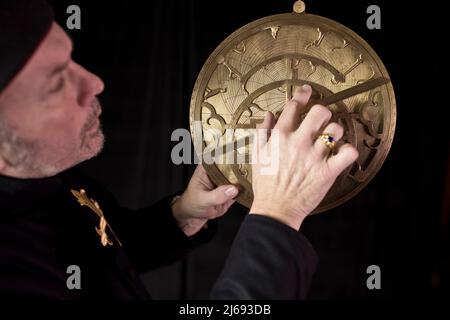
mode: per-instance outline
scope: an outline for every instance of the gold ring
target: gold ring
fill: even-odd
[[[322,133],[324,134],[319,135],[317,139],[319,139],[323,141],[327,147],[331,150],[333,150],[336,144],[336,140],[333,136],[333,135],[326,133]]]

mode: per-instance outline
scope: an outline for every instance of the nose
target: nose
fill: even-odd
[[[93,98],[104,90],[104,83],[101,78],[87,70],[81,66],[77,64],[79,79],[78,83],[79,87],[78,97],[78,101],[81,106],[89,106],[92,102]]]

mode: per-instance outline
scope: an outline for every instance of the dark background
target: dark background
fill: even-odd
[[[390,154],[381,170],[365,189],[349,202],[329,212],[307,218],[301,230],[308,237],[318,253],[320,260],[309,295],[310,299],[384,299],[410,297],[443,297],[449,294],[450,252],[448,223],[450,190],[445,194],[449,163],[448,96],[448,32],[445,11],[437,1],[428,1],[416,7],[411,1],[402,6],[391,1],[336,1],[306,0],[307,12],[331,18],[351,28],[365,39],[377,52],[390,74],[396,94],[398,113],[396,134]],[[54,5],[58,22],[65,28],[67,5],[76,4],[81,8],[82,30],[67,31],[75,41],[74,59],[104,79],[106,88],[100,99],[103,105],[102,121],[107,140],[103,154],[83,165],[83,169],[105,185],[116,195],[122,205],[135,208],[147,205],[172,192],[182,190],[187,184],[196,165],[173,165],[169,155],[175,143],[169,138],[175,128],[189,128],[189,102],[194,83],[203,63],[218,44],[239,27],[264,16],[291,11],[293,0],[256,1],[242,0],[130,1],[72,1],[49,1]],[[166,268],[144,274],[143,279],[155,299],[206,298],[221,269],[239,225],[248,210],[236,203],[225,217],[220,219],[220,231],[212,242],[196,251],[185,260]],[[373,3],[381,7],[382,30],[368,30],[366,26],[366,8]],[[381,267],[381,290],[367,290],[366,285],[366,267],[373,264]]]

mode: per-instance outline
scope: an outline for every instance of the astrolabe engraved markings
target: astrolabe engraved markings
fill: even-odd
[[[253,22],[236,31],[221,43],[206,61],[198,77],[192,94],[190,114],[191,131],[194,141],[199,134],[203,134],[203,147],[221,151],[222,160],[226,155],[243,161],[213,163],[204,165],[211,179],[218,185],[232,183],[240,185],[242,191],[237,199],[242,204],[250,208],[253,199],[251,165],[249,161],[251,154],[253,129],[262,122],[266,111],[272,111],[277,119],[297,86],[311,85],[313,92],[310,102],[299,120],[301,121],[311,106],[316,103],[326,105],[333,112],[332,120],[341,124],[346,132],[338,146],[345,142],[350,143],[358,149],[360,155],[356,163],[342,173],[314,213],[330,209],[350,199],[366,186],[383,164],[391,145],[395,129],[396,111],[394,91],[388,74],[382,62],[370,46],[351,30],[334,21],[322,17],[304,13],[304,3],[300,1],[294,5],[294,13],[271,16]],[[201,121],[201,132],[193,127],[196,121]],[[216,134],[209,134],[213,128]],[[201,152],[196,144],[197,153]]]

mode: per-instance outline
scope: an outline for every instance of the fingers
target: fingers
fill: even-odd
[[[314,105],[308,113],[298,129],[296,134],[306,137],[306,139],[313,141],[315,140],[317,133],[321,132],[321,128],[325,127],[331,118],[332,114],[329,109],[321,105]]]
[[[205,169],[202,164],[198,164],[195,170],[193,175],[198,175],[199,177],[203,177],[207,176],[207,173]]]
[[[190,184],[195,183],[196,185],[200,185],[202,190],[209,190],[213,189],[215,185],[214,184],[210,179],[205,169],[202,164],[198,164],[195,170],[191,179]]]
[[[205,169],[202,164],[198,164],[195,170],[196,172],[204,174],[207,174]]]
[[[305,106],[306,106],[310,98],[312,91],[311,87],[308,85],[304,85],[301,87],[296,89],[294,93],[293,98],[285,105],[284,109],[279,118],[275,127],[281,130],[292,131],[296,131],[299,125],[301,113],[305,110]]]
[[[258,147],[262,147],[268,141],[270,134],[270,130],[274,127],[275,123],[275,118],[271,111],[267,111],[265,115],[264,122],[259,125],[257,125],[256,130],[256,143]]]
[[[344,132],[344,130],[342,126],[336,123],[331,123],[327,125],[322,134],[330,136],[329,143],[335,143],[339,141],[342,137]],[[327,146],[327,141],[324,140],[327,138],[323,137],[325,138],[317,138],[315,142],[313,147],[319,155],[328,156],[331,150],[329,146]]]
[[[275,118],[271,111],[267,111],[265,115],[265,116],[263,123],[257,125],[254,133],[254,137],[252,151],[252,158],[257,156],[257,150],[261,150],[263,146],[267,143],[270,137],[270,131],[275,125]]]
[[[330,170],[337,176],[355,161],[356,161],[359,155],[357,149],[348,143],[341,146],[336,154],[332,156],[327,160]]]
[[[206,206],[212,206],[221,205],[234,198],[237,196],[239,191],[237,187],[232,185],[225,185],[218,187],[215,189],[204,193],[205,205]]]
[[[214,206],[211,210],[209,215],[208,215],[207,219],[214,219],[218,218],[222,216],[228,211],[232,204],[234,204],[236,200],[232,200],[234,199],[226,201],[224,204]]]

